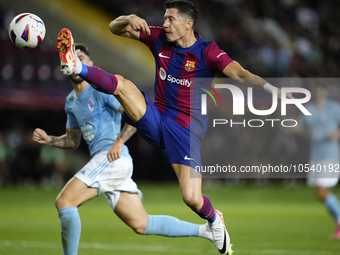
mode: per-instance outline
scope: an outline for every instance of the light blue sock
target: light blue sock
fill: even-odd
[[[61,226],[61,234],[63,250],[63,254],[66,255],[77,255],[78,252],[79,242],[81,231],[81,223],[77,207],[64,207],[66,208],[59,209],[58,212],[60,220]]]
[[[332,215],[335,221],[338,223],[340,219],[340,206],[338,198],[332,193],[331,192],[325,201],[325,205],[328,210]]]
[[[182,237],[199,236],[199,225],[183,221],[171,216],[161,215],[149,215],[147,223],[145,230],[143,234],[148,235],[158,235],[170,237]]]

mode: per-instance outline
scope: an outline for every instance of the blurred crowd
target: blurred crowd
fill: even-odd
[[[64,151],[48,146],[40,146],[32,141],[32,134],[33,130],[23,130],[19,128],[5,133],[4,132],[0,133],[0,186],[4,184],[13,184],[23,186],[30,186],[41,185],[47,188],[58,187],[64,183],[64,177],[66,173],[66,164]]]
[[[192,0],[200,11],[196,30],[206,40],[214,40],[232,58],[241,63],[242,66],[254,73],[263,77],[338,77],[340,64],[340,1],[335,0],[212,0]],[[0,102],[0,186],[5,183],[22,184],[38,183],[47,187],[62,185],[87,159],[86,145],[81,147],[82,156],[73,152],[60,150],[46,146],[41,146],[33,143],[31,137],[34,127],[43,127],[53,134],[60,135],[65,132],[65,114],[62,109],[45,111],[38,105],[34,112],[29,108],[20,111],[10,110]],[[291,135],[281,128],[238,129],[232,128],[226,134],[228,143],[222,145],[232,164],[252,165],[263,161],[262,155],[277,159],[274,155],[279,155],[279,162],[296,162],[300,159],[308,160],[308,141]],[[36,64],[43,69],[38,80],[29,80],[32,70],[28,67],[22,68],[21,73],[17,74],[15,69],[14,52],[0,52],[1,88],[14,86],[20,82],[34,86],[34,84],[59,84],[65,77],[59,73],[59,63],[48,56],[56,51],[40,47],[41,55],[35,57]],[[148,145],[137,135],[128,144],[134,161],[135,169],[135,178],[148,179],[176,179],[166,160],[164,153]],[[87,0],[92,4],[99,5],[114,17],[121,15],[134,13],[146,19],[149,25],[162,26],[164,12],[163,1],[155,0],[134,1],[130,0]],[[13,17],[13,13],[0,10],[1,20],[0,41],[2,45],[9,43],[6,24]],[[219,143],[218,137],[207,137],[206,141],[216,147]],[[68,88],[68,81],[64,80],[63,86]],[[48,62],[48,67],[44,66]],[[23,78],[19,79],[20,74]]]

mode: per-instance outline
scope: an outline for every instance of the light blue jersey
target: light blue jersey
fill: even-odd
[[[339,140],[329,140],[328,138],[329,134],[338,130],[340,123],[340,105],[338,102],[331,100],[327,99],[322,107],[318,108],[312,103],[305,106],[312,115],[313,116],[308,116],[302,115],[299,122],[301,129],[308,131],[311,145],[310,161],[318,161],[327,159],[330,160],[334,160],[335,162],[339,162],[340,156]]]
[[[122,115],[118,111],[121,105],[114,96],[98,92],[89,85],[79,97],[74,90],[66,97],[65,109],[67,116],[66,128],[74,128],[79,127],[84,139],[88,145],[91,158],[97,154],[104,151],[108,151],[119,134],[121,130],[121,123]],[[121,156],[127,157],[131,158],[127,147],[123,145]]]

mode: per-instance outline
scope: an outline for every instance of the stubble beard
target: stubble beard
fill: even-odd
[[[72,76],[69,76],[71,80],[73,83],[78,84],[82,83],[82,82],[85,80],[78,75],[76,76],[70,75]]]

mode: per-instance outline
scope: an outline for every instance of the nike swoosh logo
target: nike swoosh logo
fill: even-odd
[[[184,158],[186,160],[193,160],[194,162],[194,159],[193,158],[189,158],[187,154]]]
[[[159,57],[166,58],[171,58],[171,57],[163,55],[162,53],[159,53]]]
[[[224,240],[222,249],[218,249],[219,253],[221,254],[225,254],[226,252],[226,233],[224,230]]]
[[[216,57],[218,58],[222,55],[227,54],[224,52],[222,53],[221,53]]]

